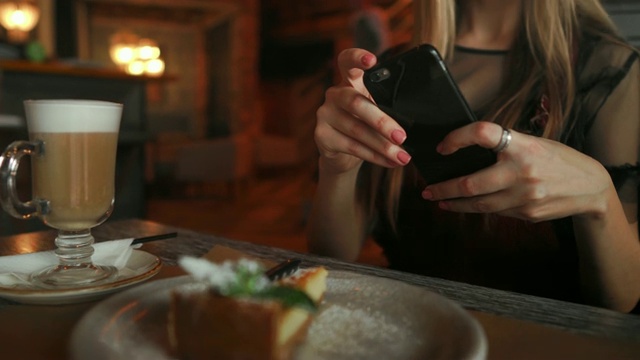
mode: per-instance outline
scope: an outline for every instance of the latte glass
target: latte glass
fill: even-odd
[[[114,267],[94,265],[91,259],[94,239],[90,232],[92,228],[104,222],[113,211],[115,186],[115,169],[118,134],[123,104],[92,100],[26,100],[24,104],[30,141],[15,141],[7,147],[0,161],[0,201],[4,210],[16,218],[27,219],[36,216],[48,226],[58,230],[58,235],[55,241],[59,264],[31,275],[34,284],[48,288],[73,288],[90,286],[110,281],[118,272]],[[25,155],[31,155],[32,200],[25,202],[20,201],[16,189],[16,175],[20,160]]]

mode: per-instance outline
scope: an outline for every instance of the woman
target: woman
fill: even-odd
[[[414,0],[415,28],[414,44],[431,43],[441,50],[460,89],[481,121],[450,132],[436,148],[443,156],[474,144],[497,151],[497,163],[473,174],[435,184],[426,184],[417,174],[402,144],[407,135],[397,122],[375,107],[362,83],[362,72],[376,64],[376,56],[362,49],[347,49],[339,55],[338,62],[343,81],[327,91],[325,103],[318,109],[315,136],[320,153],[318,186],[309,228],[309,250],[347,260],[356,260],[363,242],[370,234],[383,248],[392,268],[487,286],[601,306],[625,312],[631,311],[640,299],[640,247],[637,224],[637,174],[640,143],[640,71],[637,52],[623,42],[598,0]]]

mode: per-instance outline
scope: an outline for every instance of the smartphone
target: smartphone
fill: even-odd
[[[403,147],[412,156],[412,160],[423,178],[430,184],[469,174],[491,165],[496,162],[496,156],[491,150],[475,145],[461,149],[453,154],[444,156],[436,152],[436,146],[447,134],[455,129],[476,121],[476,117],[470,108],[449,72],[447,67],[437,50],[431,44],[422,44],[399,54],[382,60],[374,67],[364,72],[363,82],[379,108],[393,118],[405,129],[407,136]]]

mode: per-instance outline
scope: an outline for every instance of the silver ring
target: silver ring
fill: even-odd
[[[497,146],[492,149],[493,152],[498,153],[504,151],[509,145],[511,141],[512,137],[510,130],[506,129],[503,128],[502,134],[499,142]]]

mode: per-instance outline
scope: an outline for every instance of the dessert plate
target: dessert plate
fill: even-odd
[[[75,303],[99,299],[109,294],[126,289],[151,277],[159,272],[161,265],[159,258],[142,250],[133,250],[125,266],[119,270],[117,275],[113,281],[92,286],[70,289],[48,289],[36,288],[28,286],[21,286],[9,285],[11,282],[7,278],[5,282],[2,275],[0,277],[0,298],[3,298],[25,304],[52,305]]]
[[[301,360],[330,359],[485,359],[487,354],[487,340],[481,325],[459,305],[442,296],[421,288],[393,280],[341,271],[330,271],[324,299],[304,341],[298,348],[294,358]],[[72,359],[174,359],[170,351],[167,333],[167,319],[171,292],[182,287],[194,286],[189,275],[152,282],[123,292],[101,302],[86,313],[73,330],[70,345]]]

